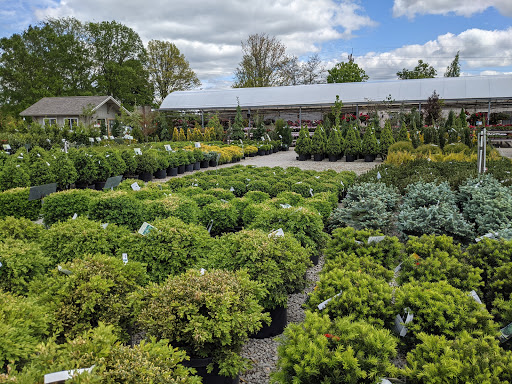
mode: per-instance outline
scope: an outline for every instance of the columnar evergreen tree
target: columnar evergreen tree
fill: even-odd
[[[296,142],[295,148],[295,152],[300,155],[310,155],[311,153],[311,139],[310,137],[308,128],[305,126],[303,126],[300,131],[299,136]]]
[[[386,156],[387,155],[389,146],[395,143],[395,139],[394,141],[391,125],[391,124],[389,120],[388,119],[385,123],[384,129],[382,130],[380,140],[380,152],[382,156]]]
[[[314,154],[324,154],[325,152],[326,142],[322,126],[318,125],[313,135],[311,145],[311,153]]]
[[[366,155],[377,155],[379,152],[379,144],[375,135],[375,133],[372,125],[369,125],[366,129],[364,135],[363,134],[362,147],[362,152]]]
[[[399,130],[398,136],[396,141],[410,141],[409,137],[408,136],[408,131],[405,122],[402,122],[400,132]]]
[[[341,143],[339,137],[338,131],[332,128],[327,141],[326,149],[326,153],[331,156],[337,156],[341,154],[342,150]]]
[[[241,110],[240,104],[238,103],[236,111],[235,119],[233,125],[231,126],[230,139],[233,140],[245,139],[244,129],[244,125]]]

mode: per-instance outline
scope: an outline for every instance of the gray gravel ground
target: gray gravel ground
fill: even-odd
[[[242,356],[248,358],[252,361],[253,368],[240,377],[240,383],[249,384],[264,384],[269,383],[270,373],[275,369],[277,361],[277,347],[279,343],[279,336],[265,339],[250,339],[242,350]],[[321,256],[318,265],[309,268],[306,275],[308,282],[307,286],[303,292],[289,295],[288,300],[287,320],[288,324],[302,322],[305,318],[305,313],[302,305],[306,299],[307,294],[311,292],[319,279],[318,275],[322,268],[324,263],[323,255]]]

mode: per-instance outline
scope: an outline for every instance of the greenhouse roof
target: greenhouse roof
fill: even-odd
[[[448,102],[472,102],[503,101],[512,102],[512,76],[508,75],[501,76],[485,76],[404,80],[371,81],[367,82],[302,85],[292,86],[249,88],[235,88],[219,90],[205,90],[177,91],[168,95],[161,104],[160,110],[231,110],[236,108],[238,100],[243,109],[311,108],[326,107],[333,105],[337,94],[345,106],[352,105],[381,104],[390,96],[394,104],[405,103],[417,103],[424,102],[436,91],[440,98]]]

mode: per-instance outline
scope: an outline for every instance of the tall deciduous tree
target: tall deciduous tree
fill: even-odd
[[[338,63],[332,68],[328,70],[327,83],[336,83],[359,82],[363,82],[368,80],[369,78],[365,71],[356,64],[352,59],[347,62]]]
[[[427,63],[422,60],[418,60],[418,64],[413,70],[409,70],[405,68],[401,71],[397,72],[398,78],[402,80],[407,79],[414,79],[433,78],[436,76],[437,72],[434,67],[431,66]]]
[[[155,97],[157,102],[161,102],[168,94],[174,91],[180,91],[190,89],[201,84],[194,71],[190,67],[189,63],[185,57],[173,43],[164,41],[154,40],[149,41],[147,50],[148,54],[148,69],[150,74],[150,78],[155,88]]]
[[[99,23],[88,23],[87,27],[96,68],[94,79],[97,84],[97,91],[102,94],[112,95],[124,104],[132,106],[137,105],[149,105],[153,99],[153,89],[149,79],[149,73],[145,68],[147,57],[146,51],[138,34],[132,29],[120,23],[104,21]]]
[[[454,59],[451,64],[447,67],[444,77],[459,77],[460,75],[460,71],[461,67],[459,61],[459,52],[461,51],[458,51]]]
[[[289,65],[292,58],[287,55],[285,45],[275,37],[271,37],[266,34],[253,34],[244,42],[242,42],[242,48],[243,56],[241,61],[235,71],[235,82],[233,87],[237,88],[248,87],[263,87],[284,85],[290,83],[289,70]]]

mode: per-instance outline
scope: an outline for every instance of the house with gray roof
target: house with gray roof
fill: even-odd
[[[115,119],[120,113],[122,108],[128,114],[130,113],[122,107],[120,103],[111,96],[71,96],[67,97],[45,97],[20,113],[21,117],[29,117],[43,125],[72,126],[81,122],[85,124],[103,124],[110,129],[114,123]]]

